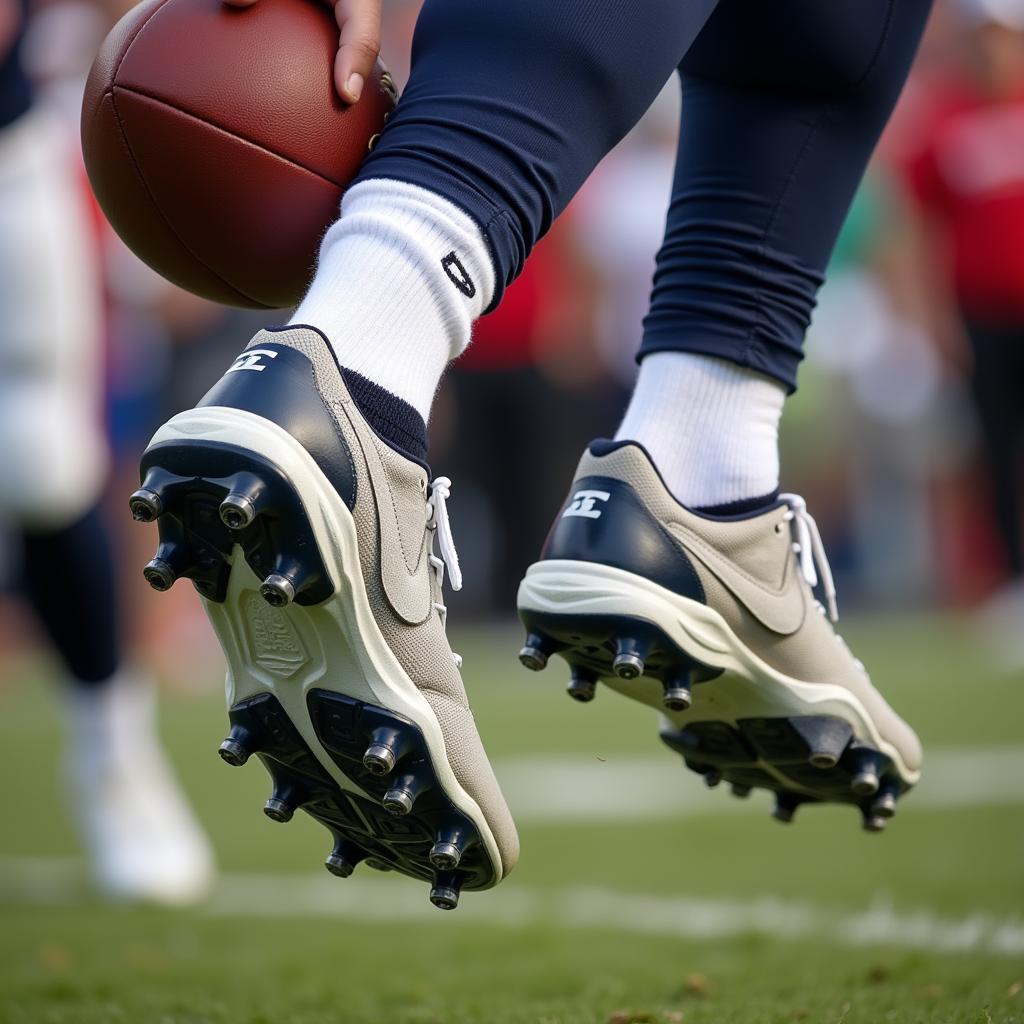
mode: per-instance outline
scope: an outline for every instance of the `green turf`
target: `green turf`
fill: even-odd
[[[15,873],[0,882],[0,1024],[135,1022],[159,1024],[361,1024],[365,1022],[560,1022],[653,1021],[720,1024],[963,1022],[981,1024],[1024,1021],[1024,962],[1006,955],[842,944],[826,934],[800,938],[757,934],[699,939],[642,933],[643,923],[607,921],[588,929],[560,920],[558,908],[568,892],[591,888],[633,899],[656,897],[725,900],[743,907],[752,899],[794,901],[842,916],[884,901],[903,915],[919,911],[959,921],[976,914],[1019,924],[1024,916],[1024,806],[916,807],[910,798],[885,836],[864,835],[844,809],[807,810],[790,829],[767,820],[765,801],[753,799],[748,813],[692,815],[651,821],[524,824],[522,864],[498,893],[466,895],[467,912],[375,922],[334,913],[236,913],[226,905],[177,912],[103,906],[65,877],[49,891],[45,879],[26,892]],[[854,623],[845,633],[895,704],[916,724],[929,750],[1020,744],[1024,706],[1022,681],[988,671],[965,626],[951,619],[921,618]],[[574,756],[614,773],[618,759],[659,756],[652,714],[606,693],[583,709],[564,698],[557,670],[534,677],[514,666],[518,633],[493,631],[458,635],[482,732],[494,757]],[[301,880],[317,867],[325,852],[325,833],[307,819],[276,827],[258,812],[268,787],[259,767],[229,771],[214,755],[226,719],[214,686],[204,695],[169,695],[164,702],[164,733],[182,777],[215,841],[221,867],[234,878],[257,872]],[[45,689],[41,662],[7,667],[0,693],[0,771],[5,782],[5,825],[0,834],[0,858],[67,857],[75,847],[56,795],[58,740],[54,702]],[[520,896],[553,909],[520,925],[487,918],[487,905],[506,907]],[[376,883],[389,899],[426,900],[421,886],[379,878]],[[700,786],[665,753],[665,771],[678,774],[680,786]]]

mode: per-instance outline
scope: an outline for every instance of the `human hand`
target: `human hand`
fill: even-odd
[[[354,103],[358,100],[379,55],[381,27],[381,0],[334,0],[331,4],[339,30],[339,48],[334,65],[334,82],[338,93],[345,102]],[[232,7],[250,7],[259,0],[224,0]],[[1,5],[9,0],[0,0]]]

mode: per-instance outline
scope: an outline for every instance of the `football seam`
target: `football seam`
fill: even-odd
[[[162,0],[149,14],[131,37],[120,56],[116,66],[111,76],[111,83],[116,85],[117,77],[121,68],[130,51],[136,42],[150,25],[156,16],[170,0]]]
[[[335,188],[344,190],[345,186],[339,182],[291,157],[280,153],[266,146],[191,110],[175,105],[167,100],[138,88],[118,83],[115,76],[112,88],[130,93],[149,100],[215,129],[230,137],[253,147],[319,179]]]
[[[176,239],[183,250],[218,281],[248,303],[254,303],[261,308],[266,309],[276,308],[263,303],[234,286],[197,255],[178,233],[156,200],[140,167],[125,129],[123,121],[117,107],[117,101],[114,86],[104,95],[109,95],[114,115],[117,121],[118,131],[124,143],[134,170],[154,209],[171,234]]]

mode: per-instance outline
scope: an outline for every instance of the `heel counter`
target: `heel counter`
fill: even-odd
[[[352,455],[341,429],[317,388],[313,364],[303,353],[289,346],[268,342],[242,352],[219,380],[199,402],[199,406],[219,406],[240,409],[268,419],[287,431],[310,453],[350,509],[354,506],[356,495],[356,475]]]
[[[705,597],[702,584],[690,560],[674,539],[645,507],[631,486],[613,477],[590,476],[576,480],[550,531],[541,554],[541,561],[558,559],[595,562],[619,568],[650,580],[680,595],[704,603]]]

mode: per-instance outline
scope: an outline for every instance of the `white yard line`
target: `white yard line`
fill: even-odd
[[[447,928],[470,924],[506,929],[533,927],[592,930],[682,938],[722,939],[758,934],[780,940],[812,939],[843,947],[890,946],[942,953],[974,952],[1017,958],[1024,956],[1024,918],[980,913],[961,918],[945,918],[927,910],[898,910],[882,899],[854,912],[761,896],[748,901],[655,896],[576,887],[546,889],[516,885],[514,879],[492,893],[466,895],[456,913],[442,914],[427,903],[424,884],[399,877],[338,880],[326,876],[226,873],[221,876],[214,892],[196,911],[207,916],[256,918],[289,917],[354,919],[377,923],[412,922]],[[0,858],[0,906],[89,906],[80,863],[70,858]]]

